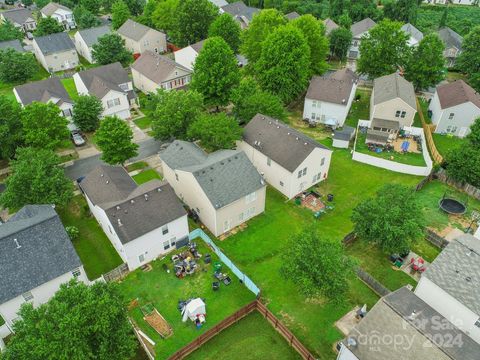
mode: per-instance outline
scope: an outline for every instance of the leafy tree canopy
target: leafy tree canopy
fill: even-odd
[[[96,133],[96,142],[102,153],[102,160],[111,165],[123,164],[130,158],[137,156],[138,145],[133,142],[133,133],[127,122],[115,116],[107,116],[101,121],[100,126]]]
[[[191,124],[188,131],[188,136],[193,139],[200,140],[202,146],[210,151],[214,151],[222,149],[234,149],[236,140],[240,140],[242,133],[242,129],[232,117],[228,117],[225,113],[220,113],[216,114],[201,114],[198,119]]]
[[[377,7],[375,2],[371,0],[350,0],[347,11],[349,16],[354,23],[362,20],[368,17],[374,20],[379,20],[382,16],[382,12]]]
[[[171,34],[175,31],[176,27],[176,14],[179,3],[179,0],[163,0],[157,3],[151,15],[151,21],[154,27],[167,33]],[[147,6],[152,2],[148,1]]]
[[[349,29],[341,27],[336,29],[332,30],[329,35],[330,45],[330,51],[333,56],[338,59],[342,61],[346,59],[352,40],[352,33]]]
[[[466,35],[462,44],[462,51],[456,61],[456,66],[464,72],[468,74],[471,85],[476,88],[477,91],[480,91],[480,81],[476,81],[480,76],[480,26],[476,26]]]
[[[405,23],[415,24],[417,19],[418,4],[417,0],[395,0],[386,3],[383,8],[384,16],[392,20],[399,21]]]
[[[239,49],[241,41],[240,39],[241,31],[240,25],[233,18],[230,14],[224,13],[216,18],[212,23],[209,28],[209,37],[213,37],[218,36],[224,39],[234,52],[237,53]]]
[[[99,12],[101,6],[101,2],[98,0],[80,0],[79,3],[79,5],[83,7],[92,13],[92,14],[97,15]]]
[[[102,102],[95,96],[84,95],[80,95],[76,100],[73,109],[73,121],[77,127],[83,131],[88,132],[94,131],[98,128],[101,114],[102,114],[103,108]]]
[[[21,41],[22,39],[23,41],[24,34],[20,29],[15,27],[12,22],[11,22],[7,20],[1,24],[0,25],[0,41],[5,41],[17,39]]]
[[[76,24],[79,29],[83,29],[95,27],[99,25],[100,25],[100,19],[95,16],[96,15],[83,6],[76,6],[74,9],[74,15]]]
[[[135,16],[141,15],[146,5],[147,1],[145,0],[124,0],[127,5],[129,9],[131,14]]]
[[[92,47],[92,56],[95,61],[99,64],[104,65],[116,62],[120,62],[124,66],[128,65],[132,59],[132,55],[125,47],[125,41],[119,34],[115,33],[110,33],[102,36],[98,38],[96,43]]]
[[[8,159],[14,156],[16,148],[23,144],[23,134],[21,118],[21,106],[15,101],[6,96],[0,96],[0,159]]]
[[[130,10],[127,4],[122,0],[115,0],[111,6],[112,22],[112,27],[115,31],[116,30],[126,21],[132,16],[130,12]]]
[[[37,27],[34,32],[35,36],[43,36],[61,32],[64,30],[63,26],[59,24],[57,20],[49,16],[49,17],[42,18],[41,17],[37,23]]]
[[[0,50],[0,80],[7,83],[23,83],[32,78],[39,69],[38,64],[31,53],[21,53],[11,48],[8,48]]]

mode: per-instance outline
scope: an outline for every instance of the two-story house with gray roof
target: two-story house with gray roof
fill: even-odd
[[[39,37],[35,37],[32,44],[35,55],[37,59],[48,72],[55,72],[72,69],[79,65],[79,59],[73,42],[66,32],[62,32]]]
[[[260,9],[248,6],[242,1],[235,1],[237,2],[230,3],[221,7],[220,9],[220,13],[228,13],[238,22],[242,29],[246,29],[250,23],[253,19],[254,15],[260,12]]]
[[[434,260],[423,274],[415,290],[415,294],[450,321],[455,324],[475,341],[480,344],[480,240],[469,234],[464,234],[451,241],[442,251],[438,257]],[[478,351],[477,359],[480,353]]]
[[[90,95],[95,96],[102,101],[103,108],[102,117],[109,116],[117,116],[122,119],[126,119],[131,117],[130,108],[137,104],[137,96],[133,88],[133,84],[127,72],[119,62],[97,67],[75,73],[73,77],[77,92],[81,95]]]
[[[129,19],[116,31],[125,41],[125,47],[134,54],[142,54],[146,51],[150,51],[156,53],[162,53],[167,51],[167,45],[166,34]]]
[[[196,212],[203,223],[216,237],[225,233],[255,216],[264,212],[265,207],[266,183],[242,150],[221,150],[208,154],[195,144],[189,142],[176,140],[160,154],[164,176],[175,191],[177,195],[191,210]]]
[[[368,36],[369,30],[377,24],[371,18],[366,18],[353,24],[352,24],[350,29],[352,33],[352,40],[351,45],[348,52],[348,57],[353,60],[359,59],[360,55],[360,45],[361,41],[364,36]]]
[[[98,39],[103,36],[110,33],[111,30],[109,26],[105,25],[92,28],[84,29],[80,30],[76,32],[73,39],[77,52],[83,57],[90,63],[94,63],[95,62],[92,55],[93,45],[97,43]]]
[[[128,265],[129,269],[133,270],[172,250],[185,245],[188,241],[189,230],[186,212],[173,190],[165,181],[153,180],[138,186],[123,167],[102,165],[94,169],[81,181],[79,185],[85,196],[90,209],[122,259]]]
[[[69,8],[61,4],[55,2],[51,2],[46,5],[40,10],[41,15],[43,18],[52,17],[61,25],[67,30],[76,28],[76,23],[74,17],[73,11]]]
[[[264,177],[267,182],[290,199],[298,194],[322,181],[327,179],[331,159],[332,151],[326,147],[280,121],[258,113],[246,126],[243,133],[243,140],[238,143],[238,149],[243,150],[255,167]]]
[[[462,51],[463,37],[450,28],[448,27],[444,27],[438,30],[438,36],[442,41],[445,47],[443,54],[446,60],[448,67],[453,67],[455,64],[457,58]]]
[[[69,237],[52,205],[26,205],[5,223],[0,225],[0,314],[10,329],[18,316],[18,312],[22,304],[29,303],[36,307],[46,302],[52,297],[62,284],[67,282],[74,278],[87,284],[89,283],[81,261],[76,252]]]
[[[14,40],[9,40],[0,42],[0,49],[6,49],[10,48],[18,52],[22,52],[21,53],[25,52],[25,49],[24,49],[20,40],[16,39]]]
[[[0,13],[0,17],[2,22],[9,21],[16,27],[20,29],[25,32],[33,32],[36,28],[37,25],[35,17],[30,9],[22,8],[14,8],[16,9],[7,10]]]

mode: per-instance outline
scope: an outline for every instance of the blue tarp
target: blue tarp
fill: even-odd
[[[403,141],[401,147],[402,151],[407,152],[409,147],[409,142],[407,141]]]

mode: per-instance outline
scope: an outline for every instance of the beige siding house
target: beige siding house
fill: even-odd
[[[19,8],[8,10],[0,13],[0,17],[2,22],[9,21],[16,27],[21,29],[25,32],[33,32],[36,28],[37,25],[36,20],[32,12],[29,9]]]
[[[43,18],[50,17],[54,18],[60,24],[67,30],[76,28],[76,25],[73,13],[71,9],[63,5],[54,2],[50,2],[45,6],[41,9],[41,14]]]
[[[177,63],[166,56],[156,54],[150,51],[145,52],[131,65],[133,81],[135,87],[144,93],[149,93],[156,92],[159,88],[167,90],[182,88],[189,84],[191,79],[191,70]]]
[[[414,118],[417,111],[415,93],[413,85],[397,73],[395,73],[375,79],[370,105],[370,119],[380,119],[394,121],[398,122],[400,128],[405,126],[409,127],[413,124]]]
[[[237,150],[222,150],[208,154],[196,145],[188,142],[176,140],[164,151],[160,155],[164,176],[173,188],[178,197],[194,212],[198,215],[203,224],[216,236],[227,232],[255,216],[264,212],[265,207],[266,185],[264,180],[249,160],[244,152]]]
[[[48,72],[55,72],[72,69],[79,65],[79,59],[73,42],[70,38],[67,33],[62,32],[34,38],[33,45],[34,52],[37,59]]]
[[[120,36],[124,39],[126,48],[131,52],[135,54],[142,54],[146,51],[150,51],[156,53],[161,53],[166,52],[167,46],[166,35],[163,33],[136,22],[130,19],[128,19],[117,31]]]
[[[238,149],[243,150],[253,164],[268,183],[290,199],[327,178],[332,154],[331,150],[294,129],[277,120],[261,114],[257,114],[244,129],[242,141],[238,142]]]
[[[463,37],[450,28],[448,27],[444,27],[438,30],[438,35],[440,39],[441,39],[445,47],[443,54],[446,61],[448,67],[453,67],[455,64],[457,58],[462,51]]]
[[[93,45],[97,43],[98,38],[109,33],[111,31],[109,26],[101,26],[92,28],[80,30],[76,32],[73,39],[77,52],[90,63],[94,63],[95,62],[92,55],[92,49]]]

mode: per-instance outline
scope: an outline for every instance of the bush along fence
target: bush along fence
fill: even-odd
[[[244,285],[258,297],[260,293],[260,290],[257,285],[232,262],[218,247],[208,236],[203,230],[199,229],[194,229],[189,235],[190,242],[196,238],[200,237],[204,242],[208,244],[223,263],[235,274]]]
[[[463,191],[469,195],[470,196],[478,200],[480,200],[480,189],[474,186],[467,183],[457,181],[447,175],[446,171],[444,169],[440,169],[435,175],[436,178],[445,183],[458,189],[458,190]]]
[[[297,351],[304,360],[314,360],[316,359],[309,351],[277,317],[263,304],[257,299],[237,311],[203,334],[168,358],[168,360],[179,360],[183,359],[196,350],[215,336],[225,329],[236,323],[240,320],[254,311],[258,311],[282,336],[287,341],[289,345]]]

